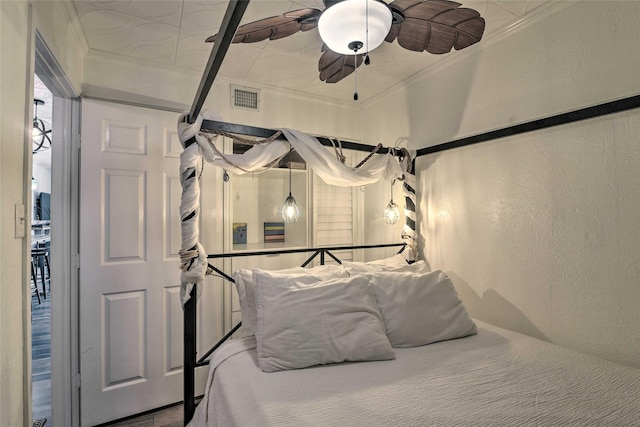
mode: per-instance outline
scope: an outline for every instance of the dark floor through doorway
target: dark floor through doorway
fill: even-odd
[[[32,393],[33,407],[32,412],[34,421],[45,418],[47,420],[44,426],[49,427],[53,426],[52,418],[51,399],[51,294],[47,292],[47,298],[45,299],[41,296],[41,302],[39,305],[35,293],[32,298]]]

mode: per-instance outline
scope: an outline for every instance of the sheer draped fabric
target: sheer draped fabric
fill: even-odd
[[[181,115],[178,121],[178,130],[179,138],[184,150],[181,156],[180,178],[183,191],[180,209],[182,224],[181,269],[181,299],[183,304],[187,301],[194,284],[202,281],[207,273],[208,267],[205,249],[198,242],[199,229],[198,225],[200,190],[199,173],[202,168],[202,158],[210,163],[223,168],[228,172],[237,175],[262,171],[269,167],[288,153],[291,147],[305,160],[309,169],[313,170],[326,184],[345,187],[367,185],[383,179],[389,181],[400,179],[407,175],[396,158],[390,153],[374,155],[358,168],[351,167],[342,163],[332,152],[326,149],[315,137],[293,129],[281,129],[286,141],[281,139],[261,144],[257,144],[242,154],[223,154],[215,145],[216,136],[205,135],[200,132],[203,120],[221,120],[220,115],[214,111],[207,110],[202,112],[193,124],[186,123],[186,114]],[[196,144],[187,145],[187,141],[195,137]],[[411,153],[412,159],[416,153]]]

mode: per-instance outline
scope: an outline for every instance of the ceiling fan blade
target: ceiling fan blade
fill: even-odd
[[[324,44],[322,50],[322,54],[319,61],[318,68],[320,72],[319,79],[327,83],[336,83],[354,72],[354,70],[362,64],[364,59],[364,55],[351,55],[344,55],[336,53],[327,48]]]
[[[318,18],[322,12],[320,10],[312,8],[305,8],[287,12],[282,15],[266,18],[243,25],[239,27],[233,40],[233,43],[252,43],[262,41],[267,39],[274,40],[289,36],[299,31],[307,31],[317,27]],[[217,34],[206,39],[206,42],[215,42]]]
[[[392,25],[389,32],[385,38],[385,41],[392,43],[396,38],[399,32],[400,28],[400,23],[396,23],[398,24],[392,24]]]
[[[404,17],[404,21],[393,26],[389,34],[385,40],[389,42],[397,40],[400,46],[406,49],[420,52],[425,50],[434,54],[441,54],[448,53],[453,49],[460,50],[480,41],[484,32],[485,22],[478,12],[472,9],[460,7],[461,3],[445,0],[396,0],[388,5],[393,10],[399,11]]]

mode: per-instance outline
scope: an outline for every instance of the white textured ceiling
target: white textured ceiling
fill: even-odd
[[[198,1],[194,0],[74,0],[76,9],[90,49],[147,61],[152,64],[180,69],[193,74],[201,75],[213,46],[203,40],[217,32],[227,7],[227,0]],[[298,92],[343,100],[351,98],[355,81],[351,76],[334,85],[319,81],[317,67],[322,43],[317,30],[298,33],[284,39],[247,44],[232,44],[218,76],[244,82],[249,85],[255,84],[284,88]],[[396,43],[386,43],[371,53],[371,65],[358,69],[358,84],[361,97],[370,98],[395,86],[451,55],[463,55],[480,45],[483,41],[476,45],[444,55],[433,55],[426,52],[418,53],[404,50]],[[503,31],[548,0],[459,0],[464,6],[477,10],[486,20],[484,40]],[[243,24],[259,19],[306,7],[324,8],[322,0],[252,0],[242,20]]]

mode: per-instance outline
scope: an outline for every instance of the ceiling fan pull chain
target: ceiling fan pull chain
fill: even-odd
[[[358,101],[357,82],[357,54],[358,53],[354,52],[354,70],[355,82],[354,101]]]

